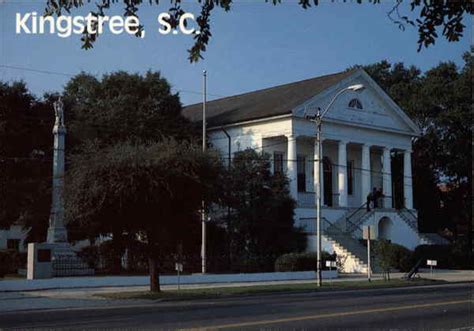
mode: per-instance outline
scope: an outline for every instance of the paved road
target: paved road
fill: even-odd
[[[0,328],[128,328],[179,329],[196,328],[221,329],[257,329],[268,328],[291,329],[300,328],[379,329],[383,328],[400,329],[474,329],[474,287],[472,283],[397,289],[384,289],[317,293],[277,294],[213,300],[199,300],[187,302],[160,302],[123,306],[76,308],[59,310],[29,311],[5,313],[0,314]]]

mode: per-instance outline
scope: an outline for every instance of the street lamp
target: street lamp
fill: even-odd
[[[205,202],[203,198],[202,202],[201,221],[201,232],[202,236],[201,241],[201,270],[202,274],[206,274],[206,217]],[[202,149],[203,153],[206,152],[206,113],[207,91],[207,73],[205,69],[203,72],[203,94],[202,117],[203,118],[202,125]]]
[[[316,186],[316,192],[315,196],[316,202],[316,220],[317,242],[317,285],[322,286],[321,247],[321,182],[322,178],[321,169],[322,149],[321,138],[321,128],[322,120],[336,100],[339,96],[348,91],[361,92],[366,88],[363,84],[356,84],[345,88],[336,93],[335,95],[322,113],[319,107],[315,116],[305,115],[306,118],[316,123],[316,138],[318,157],[315,161],[317,164],[317,173],[315,172],[318,178]]]

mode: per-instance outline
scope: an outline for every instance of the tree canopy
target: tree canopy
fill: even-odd
[[[181,105],[178,94],[171,93],[171,87],[159,72],[148,72],[144,75],[134,74],[119,71],[104,76],[100,79],[85,73],[81,73],[70,80],[65,87],[64,94],[67,114],[68,129],[74,143],[83,143],[87,141],[97,140],[103,145],[115,143],[126,140],[157,141],[164,137],[173,137],[177,139],[193,139],[195,132],[192,125],[181,115]]]
[[[5,83],[0,81],[0,175],[1,180],[0,201],[0,228],[8,228],[15,223],[23,225],[27,228],[31,226],[30,239],[37,240],[45,236],[49,217],[52,159],[52,137],[53,113],[49,99],[37,100],[28,90],[24,82]]]
[[[472,91],[474,87],[471,74],[473,67],[472,55],[467,52],[464,56],[465,64],[461,69],[451,62],[444,62],[424,73],[414,66],[407,67],[402,63],[391,64],[385,61],[363,67],[410,116],[422,130],[422,135],[415,140],[413,146],[413,178],[415,206],[419,211],[421,230],[436,231],[446,227],[454,229],[457,222],[465,223],[469,221],[471,173]],[[450,192],[442,198],[438,183],[446,183]],[[444,210],[451,210],[448,214],[441,210],[441,202]],[[452,208],[453,203],[457,208]]]
[[[130,142],[116,144],[97,150],[93,148],[89,152],[85,151],[73,159],[66,176],[66,216],[70,224],[76,223],[85,228],[93,228],[96,233],[120,235],[124,233],[136,235],[147,244],[150,264],[156,266],[156,261],[176,251],[179,243],[183,241],[193,223],[199,223],[199,212],[202,199],[212,202],[215,198],[216,175],[220,172],[221,163],[218,157],[210,152],[204,153],[197,145],[187,142],[179,142],[173,139],[165,139],[161,141],[147,144]],[[151,290],[160,290],[156,287]]]
[[[418,51],[435,43],[441,29],[441,35],[450,42],[458,41],[463,35],[465,26],[462,22],[463,18],[474,13],[471,1],[443,1],[409,0],[411,15],[400,11],[403,0],[396,0],[391,11],[387,14],[389,19],[403,30],[408,25],[416,27],[419,35],[418,46]],[[194,45],[188,50],[190,62],[196,62],[203,58],[203,54],[212,36],[211,31],[211,14],[217,7],[225,11],[230,11],[235,2],[231,0],[197,0],[202,10],[196,20],[199,27],[200,33],[194,35]],[[90,11],[94,17],[105,16],[106,11],[113,5],[120,5],[124,8],[123,16],[129,16],[138,17],[139,7],[144,4],[159,5],[159,0],[100,0],[96,2],[97,11]],[[45,12],[48,15],[60,15],[83,6],[92,1],[54,0],[48,0]],[[171,0],[169,11],[171,17],[169,22],[174,29],[177,25],[184,12],[182,0]],[[83,48],[88,49],[92,47],[99,34],[84,29],[82,40]],[[306,10],[313,6],[319,6],[319,0],[301,0],[294,4]],[[275,5],[280,5],[282,0],[264,0]],[[367,0],[368,4],[380,4],[381,0]],[[144,26],[140,26],[136,35],[141,36]],[[359,4],[363,4],[364,0],[355,0]]]

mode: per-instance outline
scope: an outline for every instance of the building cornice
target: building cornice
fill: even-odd
[[[293,114],[289,112],[288,114],[279,115],[275,116],[267,117],[251,120],[238,122],[222,125],[210,127],[209,126],[208,131],[213,131],[220,130],[223,128],[229,128],[238,126],[242,126],[251,124],[262,123],[280,119],[288,118],[293,117]]]

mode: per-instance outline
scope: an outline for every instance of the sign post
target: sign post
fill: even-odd
[[[367,276],[369,283],[371,280],[371,240],[376,239],[377,235],[375,231],[375,227],[368,225],[370,226],[364,226],[363,229],[363,239],[367,239]]]
[[[328,260],[326,262],[326,267],[328,267],[330,271],[332,271],[332,267],[336,267],[337,266],[336,261],[332,261]]]
[[[371,262],[370,245],[370,226],[368,226],[367,246],[368,262],[368,268],[367,273],[369,283],[371,280]]]
[[[179,292],[180,289],[180,274],[183,270],[183,264],[181,263],[176,263],[175,265],[175,269],[177,272],[177,286]]]
[[[437,266],[437,260],[427,260],[427,265],[430,266],[430,273],[432,277],[433,274],[433,267]]]

